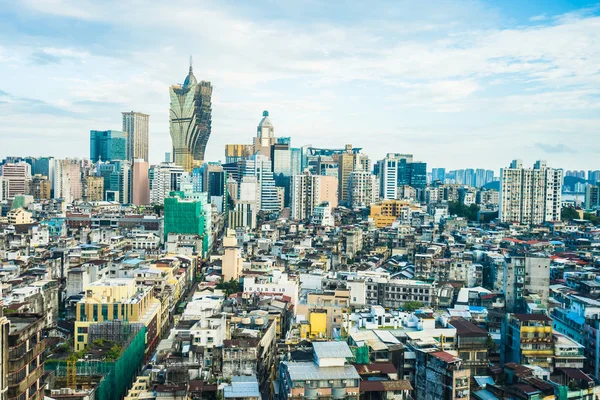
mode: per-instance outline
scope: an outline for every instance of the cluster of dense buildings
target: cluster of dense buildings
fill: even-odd
[[[170,87],[172,151],[160,165],[148,165],[148,115],[135,112],[123,113],[123,129],[90,132],[90,160],[14,157],[2,161],[0,181],[0,280],[2,292],[0,315],[0,399],[303,399],[596,399],[600,391],[600,228],[582,218],[561,222],[563,173],[540,160],[528,169],[516,160],[495,179],[493,171],[435,169],[428,175],[426,165],[409,154],[391,153],[373,163],[360,149],[347,144],[342,148],[292,147],[289,137],[277,137],[268,112],[264,112],[251,143],[226,145],[224,164],[204,161],[204,153],[211,129],[211,83],[196,80],[191,67],[183,84]],[[589,185],[589,203],[598,204],[597,186]],[[499,180],[499,191],[487,184]]]

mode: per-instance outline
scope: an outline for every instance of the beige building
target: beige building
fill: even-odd
[[[127,149],[126,156],[128,161],[132,162],[136,159],[142,159],[146,162],[148,162],[149,135],[149,115],[132,111],[130,112],[122,112],[123,120],[123,132],[125,132],[127,137]]]
[[[84,288],[85,296],[77,303],[75,327],[75,351],[82,351],[88,343],[88,335],[90,327],[95,324],[107,321],[118,320],[144,324],[147,329],[147,339],[146,348],[153,348],[156,344],[158,327],[160,327],[161,303],[153,296],[153,287],[136,287],[136,279],[126,279],[107,278],[90,283]]]
[[[253,153],[258,152],[263,155],[270,159],[271,155],[271,147],[276,143],[276,139],[274,135],[274,128],[272,123],[269,118],[269,113],[265,110],[263,113],[263,117],[260,122],[257,128],[257,136],[253,140]]]
[[[84,199],[87,201],[102,201],[104,196],[104,178],[100,176],[86,176],[84,182]]]
[[[367,172],[370,171],[370,160],[366,155],[354,152],[351,144],[347,144],[345,147],[346,152],[337,155],[338,167],[338,195],[340,203],[347,204],[350,198],[349,187],[351,173],[355,171],[363,171]]]
[[[51,197],[51,183],[48,177],[39,174],[33,175],[31,186],[31,193],[36,200],[49,200]]]
[[[515,222],[528,225],[538,225],[545,222],[560,221],[561,217],[561,196],[563,172],[558,169],[549,168],[544,161],[537,161],[532,168],[523,168],[521,160],[514,160],[509,167],[501,169],[501,187],[499,199],[499,217],[502,222]]]
[[[241,276],[243,264],[243,259],[241,255],[241,249],[237,244],[237,240],[235,237],[234,231],[229,230],[227,236],[223,239],[224,253],[222,260],[222,269],[223,281],[227,282],[232,279],[236,280]]]
[[[7,219],[9,224],[15,225],[24,224],[28,224],[32,223],[32,214],[22,208],[10,210],[7,214]]]
[[[299,175],[294,175],[291,179],[290,191],[291,213],[291,218],[302,220],[313,216],[315,208],[327,201],[333,209],[338,206],[337,180],[334,176],[311,175],[308,171],[303,174]]]

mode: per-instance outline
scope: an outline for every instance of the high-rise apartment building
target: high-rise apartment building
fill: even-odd
[[[501,186],[499,204],[499,217],[502,222],[517,222],[522,224],[535,225],[551,221],[560,221],[561,213],[562,170],[549,168],[544,161],[537,161],[533,168],[523,168],[521,160],[514,160],[509,167],[501,169]]]
[[[145,205],[150,204],[150,186],[148,174],[149,167],[148,162],[140,158],[138,159],[134,159],[132,169],[132,204],[139,205]]]
[[[351,144],[347,144],[345,147],[345,151],[335,155],[334,159],[337,158],[338,170],[338,192],[339,202],[343,204],[349,204],[349,182],[351,173],[355,171],[370,171],[370,159],[364,154],[354,151]]]
[[[291,215],[292,219],[304,220],[313,216],[315,208],[326,202],[330,204],[331,208],[336,208],[338,203],[337,186],[337,178],[330,176],[312,175],[307,171],[303,174],[299,175],[295,175],[291,178],[290,191]]]
[[[152,168],[152,178],[150,182],[150,200],[151,204],[163,204],[165,198],[169,196],[170,192],[175,191],[180,191],[183,177],[188,175],[183,168],[172,163],[163,163]]]
[[[542,305],[547,307],[548,303],[548,288],[550,284],[550,258],[542,255],[531,255],[513,255],[505,259],[503,275],[503,290],[505,298],[507,312],[525,312],[524,297],[531,295],[538,295]]]
[[[90,158],[94,163],[101,161],[126,160],[127,150],[128,142],[126,134],[122,131],[110,130],[102,131],[90,130]]]
[[[36,200],[40,200],[44,199],[47,200],[51,198],[51,185],[50,181],[47,176],[39,175],[41,174],[37,174],[32,177],[31,189],[31,193]]]
[[[204,81],[198,82],[194,76],[191,61],[189,71],[183,85],[174,85],[170,87],[170,131],[173,147],[173,162],[188,172],[203,164],[206,146],[211,133],[211,116],[212,112],[211,99],[213,89],[210,82]]]
[[[84,187],[84,193],[83,197],[84,201],[102,201],[104,198],[104,178],[101,176],[85,176],[83,181]]]
[[[439,181],[443,184],[445,182],[446,174],[445,168],[433,168],[432,171],[432,182]]]
[[[30,190],[30,186],[32,178],[31,171],[31,165],[23,161],[21,161],[14,163],[5,163],[2,167],[2,175],[4,183],[4,192],[6,198],[14,198],[15,196],[28,194]]]
[[[253,138],[253,153],[259,153],[270,159],[271,153],[271,146],[276,143],[276,139],[274,135],[274,128],[272,123],[269,117],[269,112],[265,110],[262,115],[263,116],[257,127],[257,134],[255,138]]]
[[[349,194],[348,203],[351,207],[367,207],[372,203],[376,202],[378,198],[379,188],[377,178],[376,176],[367,171],[353,171],[350,175],[348,193]]]
[[[83,195],[82,173],[80,160],[74,159],[66,159],[62,160],[55,160],[55,165],[54,172],[55,176],[54,181],[54,198],[61,198],[67,203],[71,203],[76,200],[81,200]]]
[[[586,185],[585,190],[585,194],[584,205],[585,209],[600,209],[600,183],[598,184],[590,185]]]
[[[126,134],[127,140],[126,159],[133,163],[135,159],[142,159],[148,163],[149,133],[149,115],[132,111],[130,112],[122,112],[123,122],[123,130]]]
[[[590,170],[588,171],[587,180],[591,183],[595,184],[599,182],[600,182],[600,170]]]

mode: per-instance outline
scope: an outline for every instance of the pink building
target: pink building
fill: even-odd
[[[135,159],[133,164],[132,183],[132,203],[136,205],[145,205],[150,204],[150,192],[148,172],[150,164],[142,159]]]

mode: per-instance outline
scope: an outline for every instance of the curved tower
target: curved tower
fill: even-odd
[[[211,105],[212,87],[210,82],[204,81],[197,82],[193,72],[191,57],[189,71],[183,85],[176,84],[170,87],[170,115],[169,124],[173,147],[173,162],[188,171],[203,164],[205,150],[211,131],[211,117],[212,109]]]

